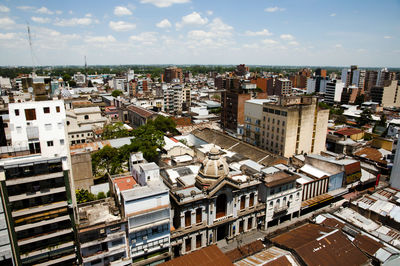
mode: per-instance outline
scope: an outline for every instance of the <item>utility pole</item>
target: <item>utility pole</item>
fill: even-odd
[[[36,69],[34,61],[34,57],[32,43],[31,33],[29,24],[27,23],[28,40],[29,42],[31,56],[33,71],[34,74],[36,71]]]

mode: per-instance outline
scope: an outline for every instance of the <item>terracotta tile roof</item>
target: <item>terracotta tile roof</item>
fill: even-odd
[[[156,113],[152,111],[148,110],[144,108],[132,105],[131,105],[127,107],[127,109],[138,114],[139,115],[143,117],[148,118],[154,115],[156,115]]]
[[[345,136],[349,136],[362,133],[363,131],[359,129],[353,128],[344,128],[346,129],[341,129],[335,132],[337,134]]]
[[[115,178],[113,181],[113,183],[117,185],[120,191],[123,191],[131,189],[137,184],[133,177],[131,176],[124,176],[126,177]]]
[[[163,266],[198,266],[219,265],[217,266],[234,265],[225,254],[215,245],[212,245],[193,252],[187,255],[182,256],[163,263],[158,265]]]
[[[378,150],[374,148],[368,147],[365,148],[355,153],[355,155],[361,157],[361,158],[365,158],[370,160],[385,164],[387,164],[387,162],[386,161],[381,159],[383,157],[381,152]]]

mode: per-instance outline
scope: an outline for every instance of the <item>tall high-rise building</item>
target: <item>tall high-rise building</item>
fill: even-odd
[[[357,65],[354,65],[349,69],[346,68],[342,70],[341,79],[344,84],[344,87],[348,87],[352,85],[353,85],[361,89],[364,89],[366,76],[366,71],[364,70],[358,69]]]
[[[400,107],[400,88],[399,81],[396,80],[392,81],[389,80],[384,82],[383,86],[376,86],[372,87],[370,95],[371,97],[371,101],[381,104],[384,107]]]
[[[0,174],[1,193],[7,224],[11,238],[11,244],[16,265],[49,264],[65,264],[70,265],[77,262],[76,256],[74,230],[74,212],[72,206],[75,206],[75,197],[71,193],[73,186],[73,181],[70,171],[70,159],[68,142],[65,125],[66,117],[63,101],[51,101],[29,102],[9,104],[9,109],[11,133],[11,146],[1,147]]]
[[[174,66],[173,67],[169,67],[165,69],[163,78],[164,82],[169,83],[173,82],[175,79],[175,81],[179,80],[178,84],[183,82],[183,73],[181,68],[178,68]]]
[[[324,102],[331,104],[340,103],[343,89],[343,82],[340,81],[342,80],[335,80],[327,82],[326,87],[326,89],[324,97]]]
[[[262,113],[259,113],[259,117],[245,117],[245,140],[251,143],[258,142],[261,147],[269,151],[289,158],[294,155],[305,153],[318,153],[325,150],[325,145],[327,130],[327,126],[329,115],[329,110],[319,110],[317,102],[317,97],[307,96],[294,96],[290,97],[280,97],[278,103],[264,102],[257,103],[262,105]],[[255,139],[248,138],[247,130],[251,131],[254,126],[252,123],[253,118],[257,120],[260,133],[261,143]],[[245,108],[251,107],[248,104]],[[249,113],[246,109],[245,113]]]
[[[243,126],[244,122],[244,104],[246,100],[255,99],[263,99],[267,98],[267,94],[265,92],[261,92],[257,91],[257,85],[249,82],[244,82],[239,79],[231,78],[226,80],[226,91],[221,92],[221,123],[223,128],[231,130],[239,134],[243,134],[240,131],[240,126]]]

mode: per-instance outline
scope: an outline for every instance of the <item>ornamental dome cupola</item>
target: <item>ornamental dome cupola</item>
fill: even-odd
[[[213,146],[208,154],[208,156],[203,162],[198,175],[196,178],[196,184],[202,188],[210,186],[220,178],[226,177],[229,173],[229,167],[224,157],[221,156],[220,150]]]

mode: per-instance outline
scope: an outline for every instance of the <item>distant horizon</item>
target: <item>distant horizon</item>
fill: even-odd
[[[226,67],[230,66],[234,67],[240,64],[195,64],[197,63],[189,64],[168,64],[161,63],[157,64],[92,64],[94,65],[87,64],[87,68],[94,67],[111,67],[115,66],[117,67],[140,66],[161,66],[165,67],[172,66],[180,66],[178,67],[187,66],[206,66],[210,67],[215,66],[226,66]],[[353,65],[290,65],[272,65],[250,64],[245,64],[246,66],[253,67],[268,67],[291,68],[342,68],[349,68]],[[61,64],[56,64],[52,65],[41,65],[37,66],[21,65],[0,65],[0,68],[35,68],[56,67],[80,67],[84,68],[84,65],[74,64],[65,65]],[[399,67],[377,66],[362,66],[354,64],[360,69],[381,69],[385,68],[390,69],[400,70],[400,65]]]

